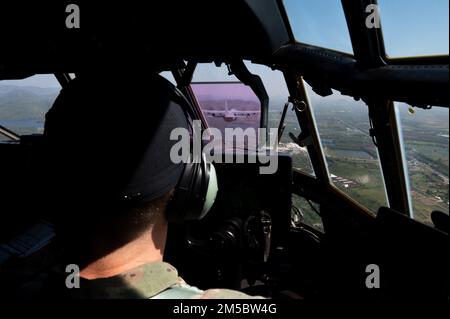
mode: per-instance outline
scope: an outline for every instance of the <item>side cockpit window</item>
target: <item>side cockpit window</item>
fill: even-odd
[[[373,212],[377,212],[379,207],[388,205],[385,187],[378,154],[378,150],[369,133],[370,125],[367,105],[363,102],[335,93],[327,97],[322,97],[313,92],[310,86],[307,86],[323,150],[325,156],[331,184]]]
[[[22,80],[10,80],[0,81],[0,125],[4,130],[10,134],[0,134],[0,142],[12,140],[10,133],[17,136],[35,134],[43,134],[45,115],[55,100],[61,88],[59,83],[53,75],[36,75]]]
[[[432,225],[431,216],[431,212],[437,210],[449,214],[449,112],[448,108],[436,107],[426,110],[411,107],[403,103],[396,103],[397,111],[402,132],[403,140],[403,146],[408,169],[410,192],[414,218],[427,224]]]

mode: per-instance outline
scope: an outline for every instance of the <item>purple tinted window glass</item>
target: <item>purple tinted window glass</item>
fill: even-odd
[[[210,128],[216,128],[220,130],[223,136],[225,136],[225,128],[241,128],[244,130],[251,128],[256,129],[260,127],[261,105],[260,101],[250,87],[242,83],[230,82],[220,82],[218,83],[195,83],[191,84],[192,89],[204,116]],[[230,141],[224,141],[226,145],[234,142]],[[252,145],[257,141],[248,141]]]

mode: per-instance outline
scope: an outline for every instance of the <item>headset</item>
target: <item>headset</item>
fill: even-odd
[[[179,222],[199,220],[203,218],[209,211],[213,205],[218,191],[218,185],[216,171],[213,164],[207,160],[205,155],[202,150],[200,158],[196,161],[192,153],[188,160],[184,165],[184,169],[176,188],[174,196],[170,202],[166,214],[167,218],[169,222]],[[191,121],[197,119],[192,105],[182,92],[166,79],[158,74],[158,81],[160,81],[162,87],[167,88],[172,100],[182,107],[189,124],[192,125]],[[196,134],[195,129],[193,134]]]
[[[166,210],[166,215],[169,222],[179,222],[199,220],[203,218],[211,208],[217,195],[218,187],[216,172],[213,164],[206,160],[203,150],[200,155],[195,158],[191,148],[191,154],[186,162],[182,163],[184,165],[181,177],[178,181],[174,194],[170,201]],[[162,76],[155,73],[152,76],[152,83],[159,92],[169,101],[174,103],[183,110],[187,120],[188,125],[192,128],[192,121],[197,118],[193,106],[180,90]],[[131,194],[122,194],[117,194],[117,204],[127,206],[140,203],[143,196],[141,193]],[[115,194],[111,194],[112,198],[116,198]],[[194,134],[199,133],[192,130]]]

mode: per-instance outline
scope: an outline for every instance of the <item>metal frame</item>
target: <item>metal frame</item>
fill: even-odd
[[[176,69],[172,71],[173,76],[175,80],[178,85],[178,89],[188,98],[192,105],[194,110],[193,111],[197,119],[201,120],[202,126],[203,128],[207,128],[208,126],[206,119],[203,114],[193,91],[189,84],[191,83],[186,84],[186,78],[184,75],[186,71],[186,68],[182,69]],[[195,71],[196,63],[193,70],[188,69],[188,72],[193,74],[194,70]]]
[[[0,125],[0,134],[1,134],[5,136],[13,141],[20,141],[20,136],[18,135],[14,132],[4,127],[5,126]]]
[[[329,174],[321,143],[316,124],[307,93],[303,83],[303,79],[290,72],[285,71],[284,75],[292,101],[294,104],[301,102],[305,103],[305,107],[304,111],[299,110],[299,108],[295,107],[294,108],[299,124],[303,136],[311,137],[311,143],[306,145],[314,171],[316,177],[318,181],[328,184],[330,183]]]
[[[268,122],[268,116],[269,98],[264,85],[261,79],[258,75],[252,74],[248,69],[242,60],[237,60],[229,63],[231,74],[235,76],[246,85],[250,86],[253,91],[259,100],[261,105],[260,127],[267,128]],[[266,129],[266,134],[265,138],[268,139],[268,132]]]
[[[381,168],[390,207],[402,213],[413,216],[407,169],[402,140],[401,128],[392,99],[397,94],[391,95],[387,94],[383,99],[379,97],[387,85],[382,81],[393,80],[397,76],[405,87],[413,82],[430,66],[436,66],[436,70],[440,68],[440,78],[448,69],[449,56],[444,56],[389,59],[386,55],[381,27],[368,29],[365,24],[365,8],[371,4],[377,4],[377,0],[341,0],[352,43],[354,55],[349,56],[329,50],[322,51],[318,48],[313,46],[301,46],[296,49],[298,54],[311,59],[319,69],[324,61],[330,67],[336,67],[323,77],[312,78],[313,80],[324,81],[324,86],[319,82],[318,88],[321,94],[330,94],[332,88],[340,89],[343,94],[352,95],[358,98],[362,98],[368,106],[372,126],[371,133],[377,144]],[[331,192],[338,192],[340,197],[351,202],[367,213],[367,209],[336,188],[330,181],[326,162],[321,145],[313,115],[301,75],[307,76],[317,72],[309,63],[304,61],[300,69],[295,70],[295,66],[288,63],[296,51],[291,51],[283,56],[287,59],[282,61],[275,59],[275,66],[284,72],[285,77],[291,96],[305,103],[307,107],[304,112],[296,112],[303,133],[312,137],[312,143],[308,147],[308,152],[318,181],[324,184]],[[412,100],[418,100],[418,106],[422,106],[421,97],[427,103],[439,103],[448,107],[448,99],[443,98],[441,84],[449,81],[437,78],[438,88],[434,90],[428,90],[421,96],[415,96]],[[403,72],[412,68],[416,73],[409,77]],[[354,72],[345,79],[341,78],[347,72]],[[402,92],[399,96],[411,93],[411,89]],[[289,24],[286,13],[284,15],[285,23]],[[348,87],[356,89],[348,91]],[[344,85],[338,82],[345,81]],[[370,73],[374,71],[379,73]]]
[[[407,215],[412,216],[412,211],[407,170],[405,166],[405,159],[400,139],[399,124],[396,119],[394,106],[392,101],[371,99],[367,103],[376,141],[387,195],[390,207]],[[377,0],[342,0],[342,4],[346,18],[349,30],[355,57],[360,68],[367,69],[384,66],[386,63],[385,58],[386,56],[382,32],[382,28],[376,28],[368,29],[365,24],[365,16],[360,12],[365,12],[365,8],[371,4],[377,4]]]
[[[63,88],[68,85],[71,80],[72,80],[69,74],[70,73],[55,73],[54,75],[58,81],[62,88]]]

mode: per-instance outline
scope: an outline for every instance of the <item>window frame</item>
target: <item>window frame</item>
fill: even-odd
[[[48,73],[45,73],[41,74],[33,74],[25,78],[14,80],[17,81],[23,81],[37,75],[53,75],[61,87],[57,90],[59,90],[66,86],[73,78],[70,77],[69,73],[56,73],[52,74]],[[21,139],[21,135],[14,131],[13,129],[0,125],[0,135],[4,136],[10,139],[11,140],[5,141],[1,141],[0,143],[19,142]],[[0,79],[0,85],[2,81]],[[38,133],[33,133],[36,134],[40,134]],[[55,100],[57,97],[56,95]],[[54,102],[53,100],[52,105]],[[45,118],[44,121],[45,123]]]
[[[411,187],[412,179],[409,172],[408,162],[408,158],[406,152],[406,145],[405,140],[403,136],[403,130],[401,120],[400,113],[397,102],[393,102],[392,101],[396,116],[394,120],[396,125],[398,128],[401,144],[400,146],[403,157],[404,165],[403,163],[404,172],[406,179],[408,194],[408,201],[410,209],[409,217],[415,219],[414,204],[414,200],[412,196],[412,192]],[[432,106],[435,107],[441,107],[439,106]],[[431,210],[429,213],[431,214]]]

